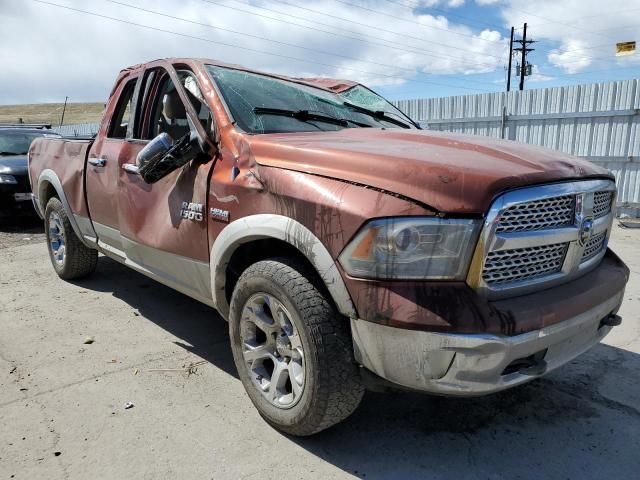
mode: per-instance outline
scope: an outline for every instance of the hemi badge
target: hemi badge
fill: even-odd
[[[226,222],[229,222],[229,211],[220,209],[218,208],[211,208],[210,211],[210,216],[214,219]]]

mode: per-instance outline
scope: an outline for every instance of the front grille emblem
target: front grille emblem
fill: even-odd
[[[582,221],[580,228],[579,235],[578,239],[580,246],[586,245],[590,238],[592,233],[593,227],[593,218],[587,218]]]

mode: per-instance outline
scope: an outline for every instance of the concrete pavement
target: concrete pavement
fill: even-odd
[[[345,423],[309,439],[288,438],[269,427],[257,414],[236,376],[228,342],[227,325],[213,310],[101,256],[95,276],[72,284],[56,278],[40,235],[23,241],[3,241],[0,250],[0,479],[87,479],[364,478],[473,478],[484,479],[543,478],[637,478],[640,465],[640,231],[615,227],[611,244],[633,270],[622,311],[623,321],[598,347],[544,378],[514,390],[478,399],[449,399],[416,394],[367,394],[359,410]],[[84,345],[85,337],[92,336],[96,342]],[[135,407],[123,408],[129,400]]]

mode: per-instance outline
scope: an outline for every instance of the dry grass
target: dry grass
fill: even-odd
[[[63,103],[49,103],[45,104],[5,105],[0,105],[0,123],[17,123],[21,117],[24,123],[50,123],[55,126],[59,124],[63,107]],[[69,103],[67,105],[64,120],[64,124],[86,123],[86,122],[99,123],[101,119],[104,107],[104,103]]]

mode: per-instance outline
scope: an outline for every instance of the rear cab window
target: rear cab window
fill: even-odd
[[[121,139],[125,139],[132,119],[133,104],[132,105],[135,88],[138,79],[135,78],[128,81],[125,85],[122,90],[112,117],[111,120],[107,136],[108,138]]]

